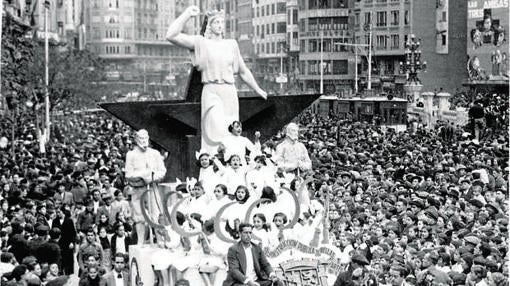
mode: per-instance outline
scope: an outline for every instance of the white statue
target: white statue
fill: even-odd
[[[166,168],[164,164],[163,158],[158,151],[149,147],[149,136],[147,130],[141,129],[136,134],[136,145],[133,150],[129,151],[126,156],[125,172],[125,176],[128,181],[129,185],[133,188],[131,200],[133,220],[136,224],[135,228],[137,233],[138,245],[143,244],[145,237],[145,220],[142,214],[140,199],[144,191],[147,191],[148,185],[161,181],[164,177],[166,172]],[[156,201],[157,197],[159,193],[149,194],[149,216],[155,221],[157,221],[158,215]],[[162,207],[161,203],[158,205]]]
[[[258,86],[252,74],[246,66],[241,55],[236,41],[224,39],[224,11],[208,13],[208,20],[205,35],[189,35],[182,33],[184,25],[190,18],[198,16],[200,12],[198,6],[190,6],[169,26],[166,36],[167,40],[178,46],[186,48],[192,51],[192,62],[201,73],[204,86],[201,98],[201,148],[205,150],[212,155],[216,154],[219,145],[228,134],[228,126],[233,122],[239,120],[239,106],[236,87],[233,75],[238,74],[244,82],[263,98],[267,99],[267,93]]]
[[[310,170],[312,166],[311,161],[309,157],[308,152],[304,144],[298,141],[299,129],[298,125],[294,123],[289,123],[286,128],[286,137],[276,148],[275,160],[278,167],[283,169],[285,172],[289,172],[297,174],[300,172],[304,172]]]

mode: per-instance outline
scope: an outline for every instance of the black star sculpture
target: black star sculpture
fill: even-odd
[[[191,72],[187,87],[186,100],[146,101],[137,102],[105,103],[98,104],[104,109],[136,130],[141,129],[146,129],[150,136],[151,140],[169,152],[169,157],[166,161],[167,173],[166,179],[184,178],[198,175],[198,168],[196,164],[195,151],[200,150],[201,138],[201,105],[200,100],[203,86],[200,72],[194,67]],[[315,101],[321,95],[317,94],[304,94],[300,95],[270,96],[265,100],[259,97],[245,97],[239,98],[240,112],[240,120],[243,125],[243,130],[251,139],[255,131],[260,131],[262,142],[278,132],[296,116]],[[207,20],[205,18],[203,29]]]

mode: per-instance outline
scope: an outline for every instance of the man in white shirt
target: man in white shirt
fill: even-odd
[[[283,286],[283,284],[277,277],[259,245],[252,243],[252,232],[253,228],[252,224],[242,223],[239,225],[240,241],[229,248],[227,256],[228,264],[228,274],[226,279],[223,284],[225,286],[236,286],[240,285],[257,286],[268,286],[272,285],[279,286]]]

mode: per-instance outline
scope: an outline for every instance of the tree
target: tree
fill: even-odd
[[[40,103],[44,103],[45,60],[44,51],[44,40],[29,36],[31,27],[19,21],[8,13],[6,13],[2,38],[2,94],[10,94],[13,99],[22,104],[28,100],[36,100]],[[100,91],[104,92],[103,88],[99,88],[96,84],[104,78],[104,63],[99,57],[86,50],[77,50],[67,45],[50,40],[49,49],[49,79],[48,88],[51,110],[65,102],[77,98],[93,101],[101,97]]]
[[[74,101],[78,99],[88,101],[96,101],[102,95],[98,94],[100,90],[96,83],[100,81],[104,76],[104,65],[102,60],[92,53],[86,50],[79,50],[71,49],[57,45],[52,45],[49,54],[49,76],[48,89],[50,100],[50,105],[52,109],[67,101]],[[38,43],[34,48],[34,60],[28,65],[28,78],[34,89],[42,89],[44,86],[44,44]]]

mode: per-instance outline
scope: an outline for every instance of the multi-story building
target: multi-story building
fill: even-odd
[[[255,0],[252,7],[254,12],[253,19],[253,35],[252,42],[256,59],[256,63],[253,71],[257,80],[262,87],[269,91],[278,89],[280,85],[276,81],[281,71],[287,74],[288,66],[287,51],[288,47],[287,38],[287,30],[288,26],[287,19],[287,2],[282,0]]]
[[[22,22],[33,27],[33,31],[37,37],[44,38],[45,27],[48,32],[48,38],[59,43],[67,43],[72,48],[78,48],[82,47],[83,42],[80,42],[80,37],[83,26],[82,8],[83,0],[69,1],[62,0],[44,1],[26,0],[28,1],[10,1],[5,3],[5,10]],[[47,8],[47,17],[45,20],[45,11]]]
[[[353,13],[354,19],[355,44],[371,44],[372,48],[372,86],[376,88],[381,87],[382,83],[381,80],[392,79],[395,75],[400,73],[400,62],[404,60],[404,43],[411,32],[411,0],[355,0]],[[367,87],[368,61],[368,46],[357,50],[361,52],[361,62],[363,63],[358,70],[361,78],[360,85]]]
[[[460,86],[466,70],[465,65],[466,54],[465,41],[467,1],[451,1],[447,0],[427,1],[405,0],[355,0],[353,12],[354,21],[355,43],[369,44],[371,34],[372,56],[372,86],[376,88],[386,87],[395,88],[394,84],[399,83],[396,75],[400,74],[401,62],[404,61],[405,49],[404,43],[408,40],[409,34],[414,34],[420,42],[421,60],[427,62],[427,69],[419,75],[425,90],[434,91],[442,88],[446,91],[453,92]],[[360,73],[361,77],[360,84],[366,87],[368,70],[367,60],[368,48],[364,48],[362,54]],[[406,83],[404,79],[400,84]]]
[[[175,78],[188,73],[191,66],[189,54],[187,50],[175,46],[166,41],[165,37],[168,26],[193,1],[187,0],[170,1],[160,0],[93,0],[85,2],[86,35],[87,48],[96,53],[108,63],[107,79],[113,81],[120,81],[128,84],[143,85],[143,91],[147,91],[151,87],[155,90],[162,90],[154,87],[169,86],[182,86],[186,84],[175,84]],[[187,33],[196,33],[199,19],[194,19],[186,24],[185,29]],[[183,89],[173,90],[182,93]]]
[[[352,8],[352,1],[346,0],[298,0],[299,8],[298,16],[299,24],[299,39],[300,43],[299,54],[299,69],[297,77],[302,88],[306,91],[319,92],[321,83],[321,68],[322,72],[323,92],[329,94],[343,94],[350,93],[353,85],[354,71],[354,65],[353,54],[348,46],[342,45],[352,43],[353,38],[352,28],[349,22],[349,9]]]

